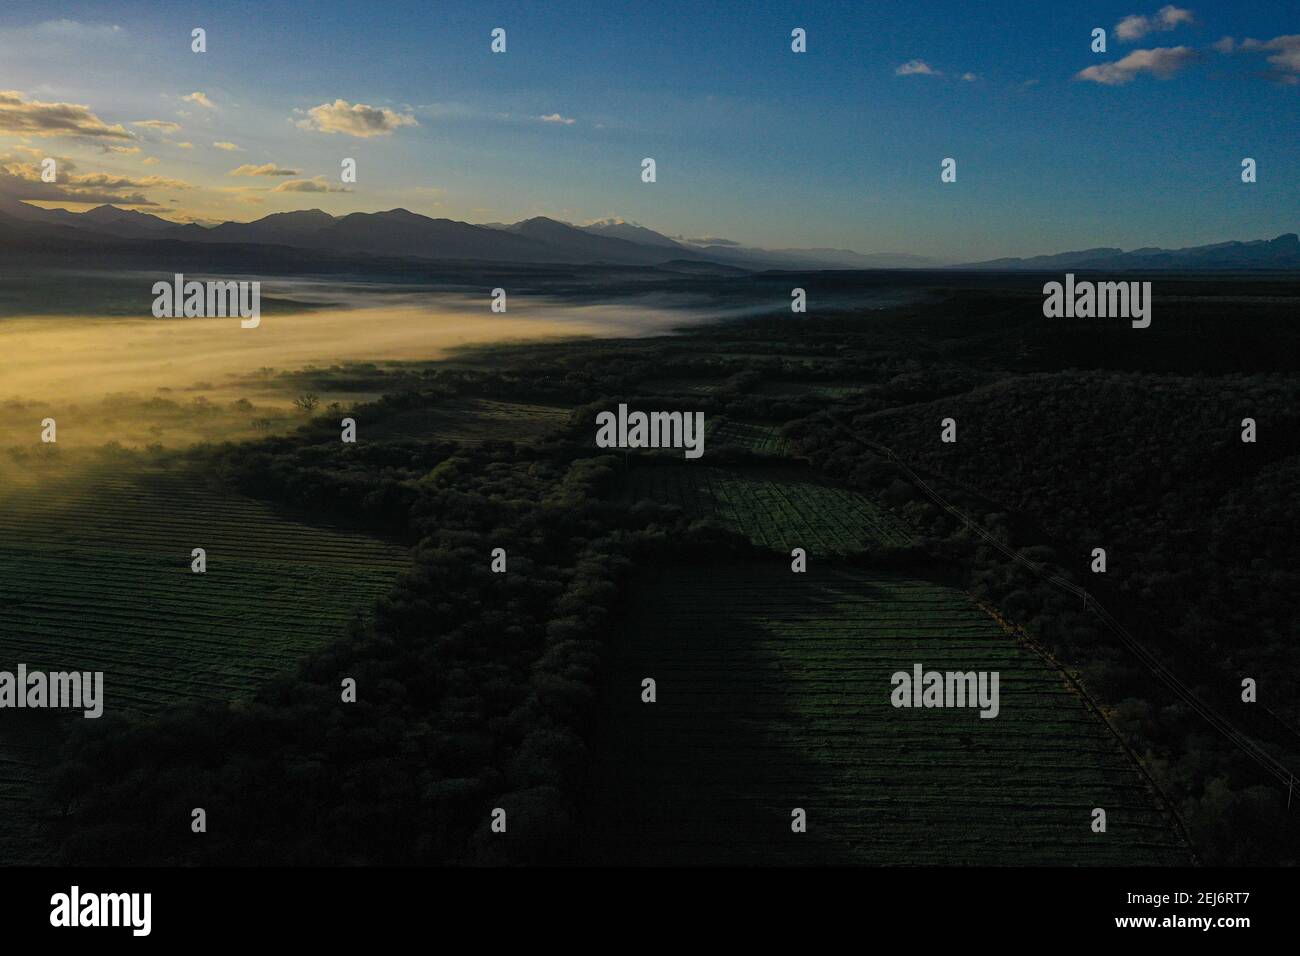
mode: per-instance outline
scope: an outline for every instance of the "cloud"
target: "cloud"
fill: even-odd
[[[101,152],[108,153],[131,154],[136,154],[141,152],[141,146],[118,146],[107,144],[101,144],[100,148]]]
[[[69,176],[68,182],[72,185],[92,187],[105,189],[148,188],[188,189],[193,188],[188,182],[172,178],[159,176],[149,176],[137,178],[124,176],[115,176],[104,172]]]
[[[78,173],[76,163],[69,158],[56,155],[56,182],[50,183],[42,182],[40,162],[28,162],[23,158],[39,156],[40,151],[18,146],[12,153],[0,156],[0,194],[21,200],[53,201],[83,203],[112,203],[120,205],[157,205],[137,190],[159,188],[182,190],[193,188],[189,183],[174,178],[158,176],[132,177],[99,172]]]
[[[565,125],[575,125],[576,119],[565,117],[557,112],[538,117],[542,122],[549,123],[557,123]]]
[[[121,26],[106,24],[89,24],[71,20],[65,19],[45,21],[36,25],[32,32],[47,36],[99,40],[122,37],[127,35]]]
[[[77,169],[75,161],[69,157],[58,155],[50,155],[40,150],[25,146],[17,146],[9,153],[0,155],[0,169],[10,176],[31,182],[41,182],[42,162],[47,158],[55,160],[56,182],[67,184],[69,175]]]
[[[961,76],[961,80],[965,82],[973,82],[979,79],[977,75],[971,72],[966,72]]]
[[[913,59],[895,68],[894,73],[898,76],[921,75],[928,75],[939,76],[943,73],[934,69],[921,59]]]
[[[1165,80],[1197,58],[1198,54],[1191,48],[1180,46],[1171,48],[1157,48],[1146,50],[1136,50],[1117,61],[1091,66],[1077,73],[1074,78],[1112,86],[1128,84],[1140,73],[1148,72]]]
[[[1270,66],[1267,77],[1286,85],[1300,85],[1300,34],[1279,36],[1267,41],[1263,41],[1247,38],[1235,44],[1235,52],[1259,53],[1264,52],[1271,54],[1266,59]],[[1213,46],[1223,54],[1234,53],[1234,40],[1230,37],[1224,37]]]
[[[1122,41],[1133,42],[1152,32],[1166,32],[1174,29],[1181,24],[1193,24],[1195,20],[1191,11],[1171,5],[1165,5],[1154,16],[1132,15],[1126,16],[1117,23],[1114,29],[1115,36]]]
[[[146,120],[144,121],[133,121],[131,125],[164,133],[169,133],[181,130],[181,125],[170,121],[158,120]]]
[[[0,164],[0,196],[21,201],[27,200],[60,202],[152,206],[156,204],[140,193],[129,193],[73,187],[58,183],[44,183],[38,180],[33,181],[11,174]]]
[[[157,157],[149,156],[141,160],[142,165],[148,166],[157,165],[160,161]]]
[[[331,103],[322,104],[307,110],[308,118],[296,122],[300,128],[325,133],[340,133],[363,138],[390,134],[398,128],[405,126],[419,126],[418,121],[411,114],[400,114],[386,108],[378,108],[363,104],[350,104],[341,98]]]
[[[193,148],[193,144],[190,142],[176,142],[172,144],[178,148],[188,150]]]
[[[88,106],[64,103],[54,103],[29,100],[23,93],[16,91],[0,91],[0,132],[31,136],[68,136],[97,139],[111,139],[132,140],[132,134],[120,125],[108,125],[94,114]]]
[[[691,244],[701,246],[717,245],[738,247],[742,244],[737,241],[725,238],[708,236],[700,237],[691,237],[675,236],[671,238]]]
[[[295,176],[300,174],[302,170],[289,168],[282,168],[273,163],[267,163],[260,166],[249,164],[242,165],[231,171],[228,175],[237,176]]]
[[[196,91],[180,98],[184,101],[194,103],[209,109],[217,109],[216,105],[204,93]]]
[[[211,144],[216,148],[226,151],[231,152],[243,151],[243,148],[232,142],[226,141],[221,141]]]
[[[317,176],[310,179],[288,180],[276,186],[272,192],[310,192],[314,193],[327,192],[346,192],[347,190],[341,186],[333,186],[328,183],[323,176]]]

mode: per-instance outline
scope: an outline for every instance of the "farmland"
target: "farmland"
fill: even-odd
[[[569,416],[569,409],[550,405],[477,399],[447,399],[436,404],[385,415],[372,429],[366,424],[364,416],[358,420],[359,427],[366,427],[366,437],[378,440],[456,441],[463,443],[477,443],[491,440],[524,443],[534,442],[565,425]]]
[[[266,504],[209,487],[200,477],[172,468],[130,466],[50,473],[39,489],[10,489],[0,501],[0,605],[5,611],[0,636],[0,669],[24,663],[33,669],[104,671],[105,713],[153,714],[171,703],[244,696],[272,676],[292,669],[307,653],[339,637],[357,611],[367,612],[407,564],[406,551],[365,535],[299,522]],[[20,839],[23,814],[13,812],[31,799],[41,763],[31,734],[50,735],[52,715],[36,715],[21,734],[9,721],[0,744],[0,806],[9,825],[0,827],[0,853],[9,858],[26,851]],[[191,572],[191,551],[198,546],[207,550],[207,573]]]
[[[607,690],[608,705],[587,852],[591,858],[621,862],[949,864],[1151,864],[1187,862],[1187,854],[1145,780],[1104,723],[1041,656],[1018,643],[960,592],[930,582],[844,569],[793,575],[779,558],[770,564],[668,570],[641,577],[626,631],[616,645]],[[890,675],[918,663],[937,670],[996,670],[1001,674],[1001,714],[990,721],[967,709],[899,710],[889,705]],[[809,814],[807,834],[791,833],[791,810],[799,806]],[[649,675],[657,681],[658,703],[641,703],[641,680]],[[1108,831],[1097,835],[1089,827],[1093,807],[1107,809]]]
[[[645,381],[639,384],[638,388],[647,395],[664,396],[705,396],[717,391],[722,383],[716,379],[690,378],[680,378]]]
[[[678,462],[655,467],[641,466],[630,471],[628,496],[678,505],[694,516],[711,518],[760,545],[787,552],[799,546],[811,553],[859,553],[867,541],[890,545],[907,545],[912,537],[903,525],[871,501],[843,488],[817,480],[813,472],[792,467],[753,468],[743,471]]]
[[[179,699],[235,696],[300,659],[308,650],[337,636],[355,611],[368,608],[406,564],[405,551],[368,536],[294,521],[266,503],[209,488],[202,480],[175,469],[144,468],[78,473],[46,483],[39,494],[17,491],[6,497],[0,520],[0,600],[7,612],[0,644],[0,661],[106,671],[109,705],[147,712]],[[207,573],[193,574],[189,565],[193,548],[206,549]]]
[[[146,862],[241,860],[252,838],[264,862],[627,863],[1185,864],[1184,829],[1203,863],[1294,862],[1299,857],[1288,797],[1172,692],[1081,603],[1011,560],[854,435],[888,444],[994,539],[1088,589],[1197,691],[1253,734],[1274,711],[1290,717],[1294,642],[1286,639],[1295,480],[1294,406],[1272,381],[1209,379],[1186,388],[1162,375],[1018,369],[1051,360],[996,298],[894,317],[836,316],[766,327],[758,320],[663,339],[512,345],[412,369],[326,370],[285,381],[286,394],[345,388],[388,397],[356,410],[359,444],[341,445],[335,408],[290,435],[194,455],[247,493],[337,515],[419,541],[414,564],[358,637],[331,649],[329,658],[396,692],[368,696],[337,725],[335,669],[298,669],[290,696],[272,692],[246,707],[245,691],[327,641],[394,579],[406,556],[373,538],[305,520],[158,466],[103,472],[93,481],[50,479],[66,449],[35,448],[9,470],[32,487],[0,502],[0,599],[16,629],[0,645],[36,667],[92,632],[78,665],[104,667],[110,707],[151,715],[124,745],[111,722],[76,722],[104,739],[45,742],[24,713],[0,729],[0,800],[13,807],[53,755],[81,807],[46,827],[76,834],[64,857],[97,861],[132,840]],[[702,410],[710,427],[702,462],[680,452],[596,449],[591,413],[624,402],[635,408]],[[969,709],[893,709],[889,676],[916,663],[928,670],[999,671],[1002,707],[993,721]],[[196,778],[243,831],[228,829],[196,848],[186,831],[158,836],[152,821]],[[12,816],[0,833],[0,857],[42,823]],[[214,726],[211,709],[165,707],[168,702],[241,697]],[[493,839],[484,821],[492,807],[510,807],[510,839]],[[1104,579],[1079,567],[1097,541],[1113,562]],[[1261,707],[1238,707],[1241,676],[1260,676]],[[497,545],[510,548],[509,573],[493,576],[486,558]],[[938,442],[939,419],[959,418],[962,445]],[[1232,679],[1187,665],[1192,643]],[[1261,442],[1244,445],[1237,423],[1258,416]],[[189,551],[208,548],[208,575],[189,574]],[[808,550],[808,573],[790,573],[790,548]],[[129,748],[137,773],[121,783],[117,758]],[[791,833],[791,808],[808,810],[808,833]],[[644,677],[659,681],[655,705],[639,701]],[[1091,832],[1093,807],[1107,810],[1107,833]],[[801,371],[789,358],[825,349]],[[99,437],[72,416],[71,435]],[[1169,363],[1159,348],[1141,360]]]
[[[810,396],[830,400],[846,398],[858,395],[864,390],[865,386],[861,384],[838,382],[765,381],[757,386],[756,390],[758,394],[777,396],[796,396],[805,397]]]
[[[763,454],[778,456],[789,456],[791,452],[789,443],[781,433],[779,425],[749,422],[730,419],[724,419],[715,425],[708,436],[709,445],[713,447],[735,446]]]

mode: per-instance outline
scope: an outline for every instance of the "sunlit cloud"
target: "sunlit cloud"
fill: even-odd
[[[278,167],[275,163],[267,163],[262,165],[244,164],[230,171],[229,175],[236,176],[268,176],[272,177],[295,176],[300,174],[302,170]]]
[[[401,114],[386,108],[378,108],[363,104],[351,104],[341,98],[331,103],[322,104],[307,110],[308,118],[296,122],[301,129],[333,134],[338,133],[364,138],[390,134],[400,127],[420,125],[411,114]]]
[[[163,133],[169,133],[179,131],[181,128],[180,124],[170,121],[151,119],[152,120],[132,121],[131,125]]]
[[[344,187],[330,185],[323,176],[317,176],[310,179],[289,180],[278,185],[271,191],[278,193],[295,192],[317,193],[334,192],[347,192]]]
[[[96,139],[113,139],[130,140],[133,134],[120,125],[107,124],[92,112],[88,106],[76,104],[30,100],[23,93],[16,91],[0,91],[0,132],[31,136],[65,136]]]

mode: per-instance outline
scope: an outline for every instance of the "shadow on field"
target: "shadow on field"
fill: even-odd
[[[604,705],[593,740],[593,771],[582,818],[578,861],[585,864],[740,865],[848,864],[855,851],[830,825],[831,808],[821,800],[835,786],[833,766],[817,760],[806,743],[811,737],[821,749],[816,718],[799,710],[788,672],[801,664],[773,653],[773,642],[795,638],[775,635],[758,620],[746,619],[750,602],[770,595],[778,580],[788,585],[791,574],[779,556],[772,565],[704,566],[649,572],[638,582],[626,625],[610,642]],[[799,604],[782,604],[771,620],[779,626],[820,621],[835,598],[811,570],[801,583]],[[829,687],[824,703],[861,692],[856,686]],[[807,833],[792,833],[792,809],[807,811]],[[657,702],[642,703],[642,679],[656,679]]]

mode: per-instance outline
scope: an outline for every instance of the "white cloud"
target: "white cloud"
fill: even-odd
[[[565,117],[558,113],[549,114],[538,117],[542,122],[551,123],[557,123],[565,125],[575,125],[576,119]]]
[[[45,21],[33,28],[36,33],[52,36],[87,38],[94,40],[121,37],[125,35],[123,28],[117,25],[105,24],[89,24],[66,19]]]
[[[894,72],[897,76],[922,75],[942,75],[941,71],[937,71],[922,60],[918,59],[914,59],[897,67]]]
[[[398,128],[405,126],[419,126],[418,121],[410,114],[400,114],[386,108],[378,108],[363,104],[351,104],[341,98],[331,103],[322,104],[307,110],[308,118],[297,122],[299,128],[326,133],[340,133],[363,138],[390,134]]]
[[[1300,34],[1279,36],[1267,41],[1260,41],[1253,39],[1243,39],[1237,47],[1238,52],[1266,52],[1271,54],[1266,58],[1271,67],[1269,77],[1286,85],[1300,85]],[[1232,52],[1229,48],[1220,52]],[[1232,38],[1223,38],[1230,42]]]
[[[1118,39],[1129,42],[1135,41],[1150,33],[1171,31],[1181,24],[1193,24],[1195,20],[1191,11],[1171,5],[1165,5],[1153,16],[1133,15],[1126,16],[1115,25],[1114,32]]]
[[[1136,50],[1117,61],[1090,66],[1076,74],[1075,79],[1086,80],[1104,85],[1125,85],[1141,73],[1147,72],[1163,79],[1168,78],[1196,58],[1198,53],[1190,48],[1181,46],[1170,48],[1157,48],[1146,50]]]
[[[977,80],[978,76],[972,72],[968,72],[961,75],[961,80],[965,82],[973,82]]]
[[[217,109],[216,105],[203,93],[197,91],[182,97],[183,101],[194,103],[209,109]]]
[[[212,144],[214,147],[224,151],[233,152],[243,151],[243,148],[232,142],[226,141],[219,141]]]

